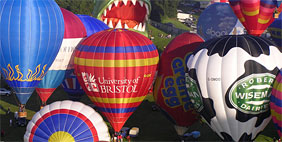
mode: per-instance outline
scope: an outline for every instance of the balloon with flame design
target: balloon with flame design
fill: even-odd
[[[64,22],[62,13],[58,5],[52,0],[42,0],[38,1],[32,0],[0,0],[0,18],[1,38],[0,59],[1,71],[10,87],[15,91],[18,99],[22,105],[21,106],[20,111],[24,111],[23,109],[29,98],[38,84],[44,76],[53,62],[58,52],[63,39],[64,31]]]
[[[77,16],[71,12],[65,9],[61,8],[62,13],[64,18],[65,29],[63,41],[58,54],[55,59],[49,70],[36,89],[36,91],[40,97],[42,101],[42,105],[46,105],[46,103],[48,99],[55,90],[63,81],[65,77],[65,72],[67,68],[74,50],[81,40],[85,37],[86,37],[86,31],[83,24]]]
[[[119,132],[122,127],[129,117],[137,108],[146,96],[153,80],[159,58],[158,52],[155,46],[147,37],[135,32],[123,29],[109,29],[94,34],[86,39],[80,44],[75,52],[74,65],[75,63],[75,73],[83,89],[91,100],[102,114],[107,117],[107,118],[116,132]]]

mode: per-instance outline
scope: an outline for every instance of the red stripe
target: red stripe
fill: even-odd
[[[121,104],[115,103],[114,104],[110,103],[101,103],[92,101],[97,107],[110,108],[129,108],[138,107],[142,101],[135,103],[126,103],[126,102]]]
[[[39,119],[36,122],[31,131],[31,134],[29,138],[29,141],[32,142],[33,137],[36,130],[41,123],[47,118],[53,115],[58,114],[69,114],[77,117],[78,118],[79,118],[85,122],[89,128],[94,128],[90,130],[92,131],[91,132],[93,136],[97,136],[96,137],[92,137],[94,138],[94,141],[99,141],[98,135],[97,135],[97,131],[93,124],[87,117],[82,114],[78,112],[73,110],[63,109],[57,109],[45,114]]]
[[[115,131],[115,132],[119,132],[123,126],[124,124],[127,120],[132,114],[134,112],[126,113],[108,113],[102,112],[107,118],[111,124]]]
[[[272,119],[274,123],[275,123],[280,127],[282,127],[282,122],[277,119],[276,117],[272,116]]]
[[[87,38],[81,43],[82,45],[93,46],[107,47],[126,46],[142,46],[149,45],[153,44],[151,40],[150,40],[146,37],[138,33],[132,31],[126,30],[117,30],[115,31],[111,29],[110,30],[106,30],[96,33],[91,36]]]
[[[280,107],[276,105],[274,104],[276,103],[270,102],[270,108],[276,112],[277,113],[281,114],[282,116],[282,107]]]
[[[153,50],[155,51],[146,52],[142,52],[126,53],[103,53],[87,52],[81,51],[76,53],[75,57],[83,58],[88,59],[92,59],[109,60],[120,60],[137,59],[144,59],[149,58],[158,57],[157,50]]]
[[[280,99],[278,100],[282,100],[282,91],[281,93],[282,90],[276,90],[276,88],[272,88],[272,95],[276,97],[274,98]]]

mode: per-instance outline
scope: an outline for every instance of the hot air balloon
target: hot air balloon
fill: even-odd
[[[275,0],[229,0],[229,3],[235,14],[244,26],[249,34],[257,36],[260,36],[265,30],[274,20],[273,14],[274,14],[276,7],[277,1]]]
[[[188,95],[187,92],[185,80],[185,73],[187,69],[186,62],[189,56],[203,41],[201,37],[196,34],[186,32],[176,37],[170,42],[161,55],[159,64],[158,69],[158,74],[154,88],[154,96],[155,102],[161,109],[172,123],[174,123],[177,132],[180,137],[188,130],[188,127],[195,123],[198,119],[198,116]]]
[[[76,141],[91,142],[106,141],[110,141],[110,138],[107,126],[100,114],[95,111],[90,107],[79,102],[67,101],[58,101],[44,107],[38,112],[33,116],[32,120],[28,123],[24,137],[24,142],[34,142],[36,141],[41,142],[45,142],[49,141],[54,142],[72,142]]]
[[[118,133],[126,121],[137,108],[146,96],[153,80],[158,62],[159,56],[155,45],[146,37],[138,33],[123,29],[109,29],[94,34],[86,39],[80,44],[75,52],[75,57],[74,61],[75,67],[75,73],[83,89],[94,104],[103,115],[107,117],[108,120],[111,124],[118,137]]]
[[[268,31],[270,32],[272,40],[278,45],[276,46],[282,47],[282,14],[280,14],[279,18],[275,19],[275,21],[268,27]]]
[[[281,140],[282,136],[282,70],[280,70],[280,72],[277,76],[272,89],[272,94],[270,98],[270,104],[272,119],[275,126],[280,137]]]
[[[206,40],[226,35],[235,35],[244,34],[244,28],[234,13],[228,3],[215,3],[209,6],[203,11],[198,19],[197,28],[197,32],[200,36]]]
[[[85,28],[87,33],[87,37],[90,36],[95,33],[106,29],[110,29],[109,28],[106,24],[99,20],[90,16],[86,15],[81,15],[77,14],[76,17],[77,15],[82,22]]]
[[[55,58],[62,42],[64,31],[64,22],[62,13],[58,5],[52,0],[42,0],[38,1],[32,0],[1,0],[0,3],[0,18],[1,37],[0,54],[1,71],[4,76],[7,83],[15,92],[20,104],[19,117],[26,117],[26,113],[24,110],[25,105],[35,88],[42,79],[48,70]]]
[[[82,88],[78,81],[77,77],[76,76],[73,72],[74,71],[70,70],[71,72],[72,73],[67,73],[69,71],[66,71],[66,76],[64,81],[62,82],[62,86],[64,90],[68,95],[69,99],[73,101],[79,101],[81,98],[85,93]]]
[[[191,55],[188,60],[187,65],[188,70],[187,83],[189,94],[194,100],[192,101],[197,110],[211,128],[225,141],[250,141],[255,139],[258,133],[262,131],[271,119],[269,104],[272,86],[274,82],[275,77],[282,65],[282,49],[274,46],[274,43],[267,39],[250,35],[230,35],[210,40],[200,45],[200,48]]]
[[[61,84],[64,79],[65,75],[65,71],[67,68],[70,61],[70,59],[74,50],[81,40],[85,37],[86,37],[86,31],[83,24],[77,16],[71,12],[62,8],[61,9],[64,18],[65,28],[64,38],[58,54],[55,60],[49,70],[36,89],[36,91],[40,97],[42,101],[42,105],[46,105],[46,103],[48,99],[58,86]]]

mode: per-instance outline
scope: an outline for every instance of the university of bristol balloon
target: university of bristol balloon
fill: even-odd
[[[102,114],[107,117],[107,118],[116,132],[119,132],[126,121],[137,108],[146,96],[153,80],[158,62],[159,56],[155,45],[146,37],[138,33],[123,29],[109,29],[94,34],[83,41],[78,47],[75,53],[74,64],[75,62],[75,72],[80,83],[83,89],[91,100]]]

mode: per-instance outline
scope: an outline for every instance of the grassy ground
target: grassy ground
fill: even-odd
[[[147,101],[143,101],[143,103],[139,107],[127,121],[124,126],[129,127],[133,127],[135,126],[140,128],[140,132],[137,138],[132,138],[132,141],[180,141],[173,126],[160,111],[152,111],[151,106],[155,103]],[[17,104],[15,100],[15,96],[1,96],[0,101],[1,129],[5,129],[5,136],[1,137],[0,141],[10,142],[13,141],[22,141],[26,128],[24,127],[13,126],[9,127],[9,119],[13,119],[13,112],[17,111]],[[201,136],[198,141],[220,141],[219,137],[205,124],[198,122],[193,125],[189,128],[188,132],[194,131],[196,130],[201,132]],[[40,104],[40,100],[36,93],[34,93],[29,100],[26,107],[28,111],[28,119],[31,119],[33,114],[39,110]],[[50,98],[47,103],[49,104],[56,101],[63,100],[68,98],[66,93],[59,87]],[[263,135],[270,137],[278,137],[275,129],[272,122],[271,122],[266,128],[263,132],[260,139],[262,141],[267,141]],[[87,96],[83,96],[81,101],[85,104],[91,104],[91,102]],[[12,112],[11,114],[7,115],[5,114],[9,106]],[[107,120],[104,118],[105,122]]]
[[[150,31],[153,33],[149,34],[154,37],[153,41],[151,38],[152,41],[158,49],[159,53],[161,53],[164,49],[163,47],[167,46],[167,45],[174,37],[168,39],[166,38],[162,38],[158,36],[158,34],[162,34],[165,36],[169,35],[164,32],[156,28],[149,24],[148,25],[148,31]]]
[[[174,27],[181,29],[183,29],[189,31],[192,29],[188,27],[184,24],[180,22],[175,18],[163,18],[162,21],[162,23],[171,23],[175,26]]]

